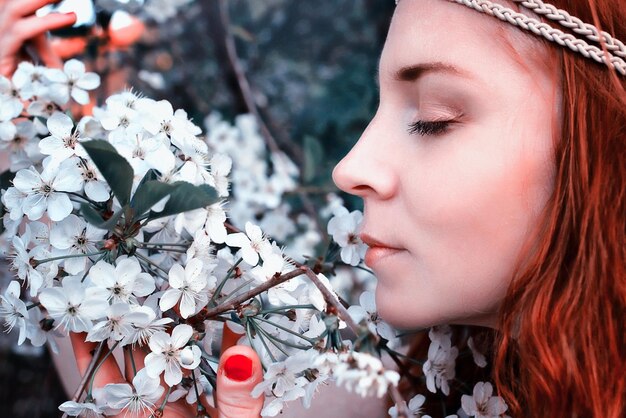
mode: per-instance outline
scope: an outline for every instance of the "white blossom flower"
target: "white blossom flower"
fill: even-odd
[[[306,288],[306,294],[301,298],[299,298],[299,303],[310,303],[314,305],[317,310],[322,311],[326,310],[327,303],[321,292],[314,283],[308,280]],[[320,281],[334,296],[338,300],[339,300],[338,296],[332,287],[327,277],[323,273],[318,273],[317,277]]]
[[[163,394],[164,390],[160,383],[160,379],[150,377],[145,368],[138,371],[132,381],[132,386],[128,384],[107,384],[104,388],[103,394],[107,405],[111,408],[128,412],[135,416],[142,414],[150,414],[154,412],[157,402]]]
[[[220,154],[214,154],[210,161],[211,173],[213,180],[212,186],[215,187],[220,197],[227,197],[229,194],[229,183],[228,176],[232,168],[232,159],[226,155]]]
[[[226,228],[224,224],[226,220],[226,213],[223,207],[224,202],[217,202],[207,207],[207,218],[204,227],[213,242],[220,244],[225,242],[227,234]]]
[[[96,323],[89,331],[85,341],[97,342],[107,339],[114,341],[120,341],[125,338],[128,338],[133,332],[132,324],[127,316],[130,312],[130,308],[128,304],[124,303],[116,303],[108,307],[107,312],[107,319]]]
[[[241,256],[245,262],[251,266],[256,266],[259,260],[259,256],[263,257],[271,252],[271,245],[268,240],[264,236],[260,228],[250,222],[246,222],[245,227],[246,233],[235,233],[227,235],[225,242],[229,247],[241,248]]]
[[[14,102],[10,96],[0,95],[0,140],[7,141],[14,137],[16,133],[16,127],[12,120],[20,115],[21,109],[18,111],[14,105]]]
[[[41,174],[33,167],[18,171],[13,181],[14,186],[20,191],[28,195],[22,205],[23,211],[30,220],[39,220],[46,211],[50,219],[55,222],[61,221],[71,213],[73,206],[66,192],[78,192],[82,186],[82,182],[79,171],[73,162],[69,160],[58,165],[47,163],[44,159],[44,167]]]
[[[2,202],[9,214],[9,218],[13,221],[19,221],[24,216],[23,205],[24,200],[28,197],[28,194],[23,192],[19,190],[15,187],[10,187],[2,192]]]
[[[34,296],[37,294],[37,290],[43,285],[43,279],[41,275],[31,263],[31,256],[28,250],[28,246],[30,242],[30,231],[27,224],[25,233],[21,236],[15,236],[12,240],[12,248],[13,252],[10,257],[12,258],[11,264],[13,270],[17,271],[17,276],[31,288],[31,295]]]
[[[201,260],[204,264],[215,264],[215,256],[213,253],[214,247],[209,236],[205,230],[200,229],[195,233],[193,242],[187,250],[187,258],[197,258]]]
[[[58,354],[59,350],[57,342],[57,339],[63,337],[63,334],[54,328],[54,320],[50,318],[44,317],[39,307],[34,307],[29,310],[29,316],[27,324],[27,336],[33,346],[38,347],[48,344],[54,354]]]
[[[147,296],[155,290],[155,282],[151,275],[142,271],[139,261],[134,257],[121,256],[116,261],[115,267],[101,259],[89,270],[88,277],[95,286],[105,289],[109,300],[114,303],[119,302],[134,304],[138,303],[137,298]]]
[[[32,102],[28,105],[27,110],[28,114],[34,116],[38,116],[44,118],[48,118],[55,113],[60,112],[58,106],[53,102],[47,99],[40,99]],[[47,133],[47,129],[46,125],[42,124],[40,125],[44,128],[38,133],[43,134]],[[35,124],[37,121],[35,119]]]
[[[137,116],[138,118],[138,112],[134,109],[132,104],[137,98],[131,93],[127,92],[121,94],[130,94],[132,97],[125,96],[130,100],[131,106],[128,105],[130,102],[119,95],[109,97],[106,101],[107,105],[105,109],[94,109],[94,115],[96,115],[102,126],[105,130],[110,131],[121,130],[125,131],[129,127],[134,130],[136,129],[134,125],[138,125]]]
[[[173,390],[168,398],[168,402],[175,402],[184,397],[187,404],[193,404],[197,402],[197,395],[199,395],[212,393],[212,388],[206,376],[200,373],[195,373],[193,377],[184,378],[178,386]],[[197,389],[197,394],[196,394],[196,387]]]
[[[488,382],[478,382],[474,387],[472,396],[467,395],[463,395],[461,399],[463,411],[470,416],[477,418],[501,418],[508,408],[504,400],[499,396],[492,396],[493,392],[493,386]]]
[[[168,275],[170,288],[165,291],[160,300],[159,305],[161,310],[165,311],[173,307],[180,301],[180,313],[183,318],[187,318],[195,313],[198,307],[202,307],[208,303],[208,292],[204,289],[208,286],[215,287],[215,277],[210,283],[205,275],[202,274],[203,264],[201,260],[197,259],[190,259],[184,269],[180,264],[175,264],[170,270]]]
[[[88,332],[92,327],[92,321],[105,316],[109,305],[101,290],[95,287],[88,287],[81,283],[81,278],[76,276],[68,276],[63,279],[62,283],[62,287],[46,288],[42,290],[39,297],[41,303],[47,310],[50,316],[58,322],[56,328],[64,327],[66,331],[77,332]]]
[[[131,126],[124,131],[116,132],[112,132],[109,136],[110,141],[120,155],[127,159],[132,167],[136,177],[142,178],[149,169],[155,169],[163,174],[169,172],[175,168],[175,157],[167,145],[163,141],[156,137],[149,136],[138,126]]]
[[[337,364],[333,372],[337,380],[337,385],[345,385],[347,389],[363,397],[375,395],[380,398],[385,394],[390,386],[397,386],[400,378],[399,374],[395,371],[391,370],[385,370],[381,361],[377,358],[365,353],[353,352],[340,355],[341,362]]]
[[[186,181],[195,185],[208,184],[214,187],[214,182],[213,178],[208,170],[209,161],[208,160],[208,148],[205,142],[195,137],[190,137],[183,142],[176,144],[179,149],[179,156],[184,162],[173,178],[176,181]]]
[[[419,394],[411,399],[408,403],[407,408],[408,406],[409,417],[413,416],[420,418],[430,418],[427,415],[423,416],[420,413],[423,405],[426,399],[423,395]],[[388,411],[391,418],[397,418],[398,416],[397,406],[393,405]]]
[[[356,267],[363,258],[367,250],[367,245],[362,242],[359,236],[359,230],[363,216],[360,211],[354,211],[349,213],[347,209],[343,208],[337,212],[333,218],[328,222],[327,231],[332,236],[334,241],[341,247],[341,251],[340,255],[343,262]]]
[[[87,197],[97,202],[105,202],[110,198],[109,187],[101,174],[93,162],[85,158],[81,158],[77,164],[82,176],[84,183],[84,191]]]
[[[169,141],[180,149],[186,140],[195,140],[196,135],[200,134],[201,130],[188,120],[185,112],[179,109],[174,112],[171,103],[165,100],[157,101],[145,98],[137,99],[136,108],[139,113],[138,120],[142,127],[151,134],[162,140],[166,141],[169,146]]]
[[[90,72],[86,72],[84,64],[76,59],[71,59],[64,64],[63,70],[55,69],[51,69],[46,72],[46,76],[49,80],[58,85],[57,89],[51,94],[56,103],[65,104],[69,101],[70,96],[78,103],[84,105],[89,104],[89,95],[86,91],[96,89],[100,84],[100,77],[96,73]]]
[[[17,171],[20,169],[26,168],[36,163],[40,162],[43,156],[39,151],[38,142],[36,139],[37,132],[34,123],[29,120],[24,120],[16,123],[16,127],[15,136],[8,138],[2,137],[0,143],[0,149],[5,150],[9,153],[9,157],[11,164],[11,171]]]
[[[101,406],[99,406],[92,402],[86,402],[80,403],[73,401],[67,401],[59,406],[59,410],[66,412],[70,416],[74,416],[84,418],[103,418],[105,412]]]
[[[80,141],[86,141],[91,138],[83,138],[77,128],[75,129],[74,124],[70,118],[65,114],[59,112],[52,115],[47,121],[47,125],[50,135],[42,139],[39,143],[39,148],[42,154],[50,155],[53,163],[57,164],[71,157],[76,156],[84,157],[87,155],[85,150],[80,145]]]
[[[9,102],[7,105],[15,107],[15,112],[18,116],[20,114],[23,108],[23,104],[21,98],[20,92],[19,91],[10,80],[5,77],[0,75],[0,97]]]
[[[470,336],[468,339],[467,344],[471,351],[473,359],[476,365],[482,368],[486,366],[487,365],[487,361],[484,355],[480,352],[478,350],[474,342],[473,337]]]
[[[255,267],[250,272],[257,284],[262,284],[270,280],[277,274],[283,274],[294,270],[295,266],[292,262],[284,257],[280,248],[273,242],[271,251],[267,252],[264,259],[263,264]],[[282,283],[268,289],[268,299],[271,304],[276,306],[285,305],[291,305],[299,303],[294,292],[303,282],[301,279],[295,278]]]
[[[3,318],[6,332],[10,332],[16,325],[19,331],[18,344],[20,345],[26,340],[26,326],[29,315],[25,304],[20,298],[20,284],[16,281],[11,281],[4,294],[5,295],[0,295],[0,317]]]
[[[11,248],[12,252],[10,255],[12,269],[17,271],[18,278],[25,282],[26,286],[30,289],[30,295],[34,297],[42,287],[48,286],[51,281],[58,274],[58,261],[51,261],[34,266],[33,260],[43,260],[52,256],[46,245],[38,245],[29,251],[28,248],[31,244],[31,239],[35,244],[39,242],[36,232],[41,224],[34,222],[25,226],[25,232],[20,236],[13,236]]]
[[[360,305],[353,305],[348,308],[348,312],[355,322],[359,323],[363,320],[366,322],[370,331],[377,334],[391,342],[393,342],[396,338],[395,333],[391,326],[383,321],[379,316],[376,307],[374,292],[366,291],[360,295],[359,300]]]
[[[60,222],[53,225],[50,231],[50,241],[51,245],[60,250],[64,251],[67,256],[74,256],[84,254],[94,254],[97,250],[96,244],[103,238],[107,231],[97,228],[75,215],[71,214]],[[65,270],[70,274],[75,275],[85,270],[88,258],[89,257],[74,257],[63,259]]]
[[[284,397],[285,393],[295,391],[299,392],[302,397],[305,393],[303,387],[307,379],[303,377],[302,372],[312,366],[312,358],[308,352],[298,351],[296,355],[288,357],[283,361],[274,363],[269,366],[264,374],[263,381],[255,386],[250,396],[257,397],[266,392],[278,398]]]
[[[145,357],[145,367],[148,375],[153,378],[158,378],[165,370],[164,380],[169,386],[173,386],[179,383],[182,379],[182,374],[181,367],[188,369],[194,369],[199,365],[201,356],[201,351],[199,347],[195,345],[185,347],[192,336],[193,330],[191,326],[182,324],[175,327],[172,332],[171,336],[164,332],[158,332],[151,336],[149,346],[152,352]]]
[[[448,333],[429,333],[431,340],[428,352],[428,358],[423,367],[423,371],[426,378],[427,389],[435,394],[438,387],[445,395],[449,395],[449,388],[448,381],[454,378],[455,374],[455,361],[459,351],[456,347],[451,345],[451,340]]]
[[[47,89],[48,81],[45,74],[47,73],[48,69],[43,66],[34,65],[27,61],[23,61],[18,66],[12,77],[12,81],[15,88],[19,90],[20,96],[23,100],[28,100],[34,97],[39,97],[47,95]]]
[[[133,332],[127,339],[123,341],[122,345],[138,343],[141,346],[148,344],[151,336],[158,332],[164,332],[167,325],[174,321],[170,318],[157,318],[157,316],[154,309],[146,305],[143,306],[131,305],[131,311],[126,317],[133,327]]]

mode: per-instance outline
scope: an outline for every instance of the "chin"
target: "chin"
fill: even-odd
[[[403,300],[406,296],[400,297],[396,297],[393,292],[382,290],[379,285],[376,290],[376,305],[379,316],[386,322],[396,329],[405,330],[427,328],[448,323],[445,317],[441,316],[442,311],[434,312],[433,310],[425,309],[423,305],[419,307],[420,301],[415,300],[411,303],[407,303]]]

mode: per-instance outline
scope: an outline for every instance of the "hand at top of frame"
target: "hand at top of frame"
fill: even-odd
[[[30,58],[25,52],[26,45],[31,45],[34,51],[45,66],[58,67],[62,64],[60,58],[54,54],[46,37],[47,31],[69,26],[76,22],[76,15],[72,13],[63,14],[59,13],[53,13],[39,17],[34,14],[41,7],[59,2],[59,0],[0,0],[0,74],[8,77],[14,72],[19,62]]]

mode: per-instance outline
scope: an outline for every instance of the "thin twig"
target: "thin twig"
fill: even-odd
[[[356,335],[360,335],[361,328],[352,318],[345,307],[343,305],[334,295],[320,280],[314,272],[307,267],[305,273],[307,276],[321,292],[326,302],[333,306],[337,311],[339,318],[343,320]],[[378,341],[379,337],[372,334],[373,337]]]
[[[279,152],[280,148],[261,117],[257,106],[255,102],[249,82],[244,72],[237,54],[235,41],[230,26],[230,20],[228,10],[228,5],[226,0],[219,0],[220,12],[220,17],[224,31],[224,40],[229,62],[236,77],[243,99],[248,110],[256,119],[262,135],[266,142],[269,149],[273,152]]]
[[[71,399],[72,402],[77,402],[82,395],[84,391],[92,373],[93,373],[105,343],[103,340],[98,346],[81,380],[77,389]],[[67,418],[68,416],[67,412],[62,415],[62,418]]]
[[[232,310],[246,301],[275,286],[305,273],[308,268],[302,267],[277,277],[274,277],[261,285],[239,296],[227,303],[222,304],[210,309],[206,313],[206,318],[209,319],[227,311]]]

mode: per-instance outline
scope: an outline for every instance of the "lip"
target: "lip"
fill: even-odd
[[[384,259],[391,257],[405,251],[403,248],[395,247],[393,245],[382,242],[366,233],[361,233],[360,236],[361,240],[369,247],[365,255],[364,261],[366,265],[372,268]]]

